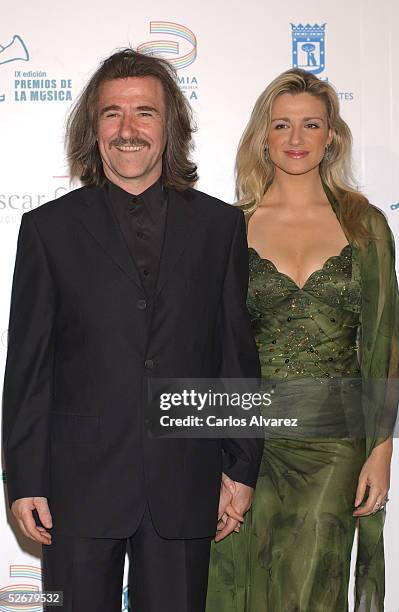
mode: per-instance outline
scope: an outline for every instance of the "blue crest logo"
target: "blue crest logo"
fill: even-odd
[[[326,23],[319,25],[318,24],[312,25],[308,24],[304,26],[303,24],[296,25],[291,23],[292,33],[292,49],[293,67],[303,69],[314,74],[319,74],[325,69],[325,29]]]

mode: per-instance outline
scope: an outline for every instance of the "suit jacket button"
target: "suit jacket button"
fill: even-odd
[[[144,364],[146,369],[152,369],[154,366],[154,361],[151,359],[149,359],[144,362]]]
[[[138,300],[136,305],[139,310],[145,310],[147,307],[147,303],[145,299],[142,299]]]

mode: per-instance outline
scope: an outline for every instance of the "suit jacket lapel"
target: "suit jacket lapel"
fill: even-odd
[[[167,280],[169,275],[173,272],[178,260],[182,255],[189,242],[190,237],[195,227],[195,217],[191,202],[193,195],[189,190],[181,192],[169,188],[168,193],[168,206],[165,233],[159,272],[155,295],[159,293]]]
[[[85,228],[104,250],[127,276],[141,288],[142,286],[138,272],[124,241],[123,236],[111,211],[111,206],[104,188],[99,187],[87,189],[85,193],[85,199],[81,207],[77,210],[76,214]]]

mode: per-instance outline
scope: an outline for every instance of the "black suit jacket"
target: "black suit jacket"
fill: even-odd
[[[247,252],[244,220],[241,211],[191,188],[183,192],[169,190],[168,213],[159,276],[154,298],[146,298],[138,275],[112,216],[104,188],[81,188],[23,215],[18,242],[12,294],[4,395],[3,430],[9,504],[20,497],[47,496],[56,532],[93,537],[125,537],[134,532],[148,499],[154,523],[161,536],[172,538],[206,537],[215,533],[222,461],[224,470],[234,479],[255,486],[262,450],[262,440],[151,439],[144,433],[147,377],[259,377],[259,363],[245,302],[247,283]]]

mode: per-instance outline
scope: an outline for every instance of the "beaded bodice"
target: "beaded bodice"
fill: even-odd
[[[249,248],[249,261],[250,279],[248,295],[248,305],[257,342],[262,369],[262,376],[268,378],[294,378],[301,377],[326,378],[359,377],[359,368],[357,354],[357,337],[361,300],[360,272],[355,249],[349,244],[342,249],[341,254],[329,258],[320,270],[315,271],[301,288],[288,276],[278,271],[271,261],[261,258],[254,249]]]

